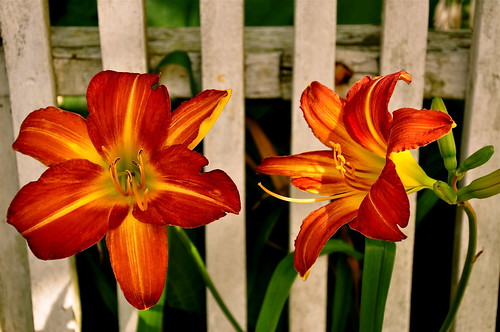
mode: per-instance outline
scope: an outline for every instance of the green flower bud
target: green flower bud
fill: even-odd
[[[477,151],[471,155],[462,162],[458,168],[456,172],[458,179],[461,179],[467,171],[478,167],[486,163],[490,159],[494,152],[494,147],[491,145],[482,148]]]
[[[468,185],[458,190],[458,201],[462,202],[467,201],[473,198],[481,199],[490,197],[500,193],[500,169],[497,170],[489,174],[474,180]]]
[[[454,191],[446,182],[440,181],[436,181],[433,186],[433,190],[436,195],[447,203],[451,205],[456,204],[457,200],[457,192]]]
[[[454,137],[451,130],[449,133],[437,140],[438,145],[440,153],[443,159],[445,168],[447,169],[449,175],[454,175],[457,167],[456,151],[456,147]],[[448,114],[445,104],[441,98],[433,98],[431,106],[431,110],[438,110]]]

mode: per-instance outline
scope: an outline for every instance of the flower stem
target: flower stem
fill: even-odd
[[[477,217],[475,212],[470,203],[466,201],[458,204],[463,207],[468,217],[469,225],[469,233],[468,248],[461,276],[446,318],[439,332],[448,332],[451,328],[465,291],[473,266],[477,257],[476,255],[477,233]]]
[[[206,285],[212,294],[215,300],[229,321],[236,331],[241,332],[244,330],[242,329],[225,304],[215,286],[212,281],[204,263],[196,247],[192,242],[189,237],[181,227],[173,226],[172,225],[171,229],[175,230],[179,238],[193,259],[198,270]]]

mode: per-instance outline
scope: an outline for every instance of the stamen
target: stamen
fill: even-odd
[[[116,164],[120,159],[121,158],[116,158],[114,162],[113,161],[109,167],[109,170],[112,183],[117,191],[124,196],[128,196],[127,192],[124,191],[121,186],[119,182],[119,179],[116,168]]]
[[[140,184],[138,188],[140,190],[141,190],[145,188],[146,178],[144,164],[143,160],[142,155],[143,150],[141,148],[138,152],[137,157],[139,161],[140,162],[137,162],[133,160],[132,163],[139,169],[141,176]]]
[[[330,200],[336,199],[352,195],[352,193],[348,192],[340,194],[330,196],[315,198],[301,199],[297,198],[293,198],[281,195],[273,192],[266,188],[260,183],[258,183],[258,186],[262,188],[266,193],[274,197],[285,201],[297,203],[311,203]]]

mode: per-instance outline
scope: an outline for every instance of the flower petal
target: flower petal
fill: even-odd
[[[341,112],[344,102],[335,92],[318,82],[312,82],[303,92],[301,98],[301,108],[304,114],[306,120],[316,137],[324,144],[330,148],[331,146],[330,142],[334,142],[343,145],[348,144],[343,140],[347,140],[350,144],[352,141],[348,135],[341,116]]]
[[[237,214],[241,208],[239,194],[234,183],[227,174],[220,170],[215,170],[201,174],[202,167],[209,163],[204,156],[181,145],[175,145],[164,149],[158,153],[150,160],[150,164],[156,173],[149,189],[147,210],[141,211],[138,206],[134,207],[134,216],[141,221],[151,223],[174,225],[186,228],[202,226],[223,217],[229,212]]]
[[[231,90],[205,90],[193,98],[181,104],[172,114],[172,121],[168,131],[168,138],[164,145],[167,146],[179,144],[187,146],[192,150],[202,140],[218,118],[231,96]]]
[[[80,115],[62,110],[54,107],[50,107],[37,110],[29,114],[27,118],[22,123],[18,137],[13,145],[14,150],[28,155],[38,160],[47,166],[71,159],[87,159],[97,164],[104,162],[95,149],[88,135],[86,121]]]
[[[140,148],[151,153],[161,147],[167,136],[167,127],[170,121],[170,100],[166,87],[161,85],[153,89],[152,87],[158,83],[159,75],[143,74],[121,73],[110,71],[105,71],[96,74],[89,84],[87,95],[89,114],[87,121],[89,134],[95,147],[104,158],[113,159],[119,156],[132,159]],[[127,146],[127,151],[115,150]],[[108,156],[103,147],[112,155]],[[126,153],[133,154],[128,157]]]
[[[352,86],[347,95],[344,108],[343,117],[347,131],[354,140],[368,150],[382,156],[386,156],[387,145],[392,119],[391,115],[388,111],[388,105],[396,84],[399,79],[403,80],[408,83],[411,81],[411,76],[406,72],[403,71],[389,75],[373,78],[366,77]]]
[[[397,225],[403,228],[407,226],[410,212],[408,198],[403,185],[396,172],[395,164],[388,158],[387,163],[379,178],[373,185],[368,194],[363,200],[360,206],[357,218],[348,224],[351,228],[358,231],[367,237],[380,240],[395,241],[399,241],[406,238]]]
[[[353,190],[348,186],[343,178],[339,176],[340,177],[307,177],[295,178],[291,180],[292,185],[301,190],[314,194],[324,195],[328,196],[345,193]]]
[[[108,223],[119,223],[126,216],[129,206],[121,200],[113,198],[114,187],[103,185],[103,174],[107,176],[102,167],[83,159],[73,159],[53,166],[43,173],[38,181],[29,183],[20,190],[13,200],[8,210],[7,221],[15,227],[27,240],[30,247],[35,255],[41,259],[57,259],[71,256],[86,249],[100,240],[108,229]]]
[[[436,180],[429,177],[421,167],[412,155],[410,151],[405,151],[397,153],[392,153],[389,158],[395,163],[397,173],[403,184],[407,193],[411,193],[425,188],[432,189],[434,184]]]
[[[332,151],[314,151],[293,155],[272,157],[263,159],[260,165],[255,169],[261,173],[271,175],[280,175],[294,178],[299,177],[311,177],[332,178],[337,179],[340,177],[340,173],[336,168],[336,166]]]
[[[356,217],[358,207],[364,195],[357,193],[351,196],[335,200],[319,209],[314,211],[305,218],[295,242],[294,264],[301,277],[305,277],[311,267],[317,259],[322,249],[326,243],[337,231],[341,226],[349,222]]]
[[[110,256],[110,259],[115,276],[128,302],[138,309],[146,309],[156,304],[161,296],[165,284],[166,278],[168,256],[167,235],[166,226],[162,226],[144,223],[137,220],[129,213],[124,221],[116,228],[110,229],[106,237],[106,241]]]
[[[425,145],[440,138],[449,132],[455,124],[449,115],[441,111],[429,110],[419,110],[408,108],[404,108],[393,111],[393,122],[390,133],[388,150],[388,154],[392,152],[399,152],[417,148]]]

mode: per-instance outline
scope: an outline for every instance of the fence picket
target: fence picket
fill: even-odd
[[[55,90],[55,82],[53,73],[49,29],[47,1],[41,0],[35,1],[22,0],[18,1],[1,1],[0,6],[0,19],[2,26],[2,36],[5,48],[5,55],[9,87],[14,134],[17,135],[22,120],[33,110],[51,105],[56,105]],[[31,275],[31,291],[33,310],[34,326],[35,330],[44,330],[48,331],[67,330],[80,331],[80,305],[77,282],[74,278],[74,258],[51,261],[40,261],[29,252],[29,268]],[[35,160],[26,156],[16,154],[18,168],[19,184],[23,185],[30,181],[36,180],[43,171],[45,167]],[[15,283],[11,287],[15,288],[23,286]],[[21,305],[29,306],[29,301]]]
[[[295,33],[293,58],[294,66],[292,89],[292,122],[291,153],[295,154],[307,151],[323,150],[324,146],[314,136],[304,119],[300,106],[300,97],[305,88],[313,81],[318,81],[327,86],[334,89],[335,48],[336,34],[336,11],[337,1],[311,0],[295,0]],[[320,257],[313,266],[312,271],[306,282],[304,282],[298,278],[292,287],[290,298],[290,331],[326,331],[326,317],[327,271],[328,261],[327,257]],[[290,249],[293,250],[293,242],[298,233],[303,219],[310,213],[325,203],[301,204],[291,204],[290,206]],[[297,190],[291,190],[291,196],[298,197],[303,195]]]
[[[230,214],[222,219],[206,226],[206,263],[209,272],[222,297],[242,328],[246,330],[247,317],[245,227],[245,172],[244,117],[243,50],[243,0],[200,0],[200,7],[202,60],[202,89],[232,89],[232,97],[219,118],[204,140],[204,152],[210,163],[208,167],[212,169],[219,168],[227,172],[239,189],[242,206],[242,210],[238,216]],[[207,323],[209,331],[229,331],[233,330],[211,295],[207,292]]]
[[[403,107],[412,107],[421,109],[424,95],[424,80],[427,43],[429,2],[418,0],[385,0],[383,11],[383,27],[381,53],[380,74],[387,74],[404,69],[412,75],[414,81],[409,85],[400,81],[391,100],[389,108],[393,110]],[[411,214],[409,223],[403,232],[409,237],[397,245],[397,252],[386,308],[383,330],[389,332],[410,331],[410,310],[415,226],[416,194],[410,195]],[[413,155],[418,159],[418,151],[413,150]]]
[[[14,137],[8,92],[8,84],[3,51],[0,46],[0,130],[6,139],[0,140],[0,153],[3,157],[3,162],[0,171],[0,186],[3,190],[0,195],[0,233],[1,237],[0,246],[0,260],[1,264],[0,275],[0,331],[33,331],[34,327],[31,298],[29,265],[25,240],[21,237],[15,229],[6,223],[5,217],[10,201],[19,189],[18,178],[15,155],[11,145]]]
[[[104,70],[128,71],[130,72],[145,73],[148,69],[147,63],[145,15],[145,5],[143,0],[130,0],[125,2],[120,0],[98,0],[99,33],[102,58],[102,66]],[[125,298],[120,288],[118,286],[118,295],[119,325],[120,331],[135,331],[138,321],[138,311],[129,304]]]
[[[492,144],[495,148],[496,152],[486,165],[476,170],[471,170],[462,182],[466,184],[474,179],[498,169],[500,162],[500,89],[500,68],[497,63],[500,51],[500,2],[496,0],[478,0],[476,4],[471,57],[470,73],[466,103],[463,136],[464,141],[462,159],[484,146]],[[478,219],[478,237],[477,250],[483,252],[474,265],[467,289],[457,316],[455,327],[456,332],[476,331],[493,332],[498,326],[497,322],[500,266],[500,208],[498,197],[481,200],[472,200],[471,204],[476,211]],[[468,242],[467,238],[468,234],[466,217],[463,215],[462,227],[460,239],[460,255],[457,270],[461,271]]]

